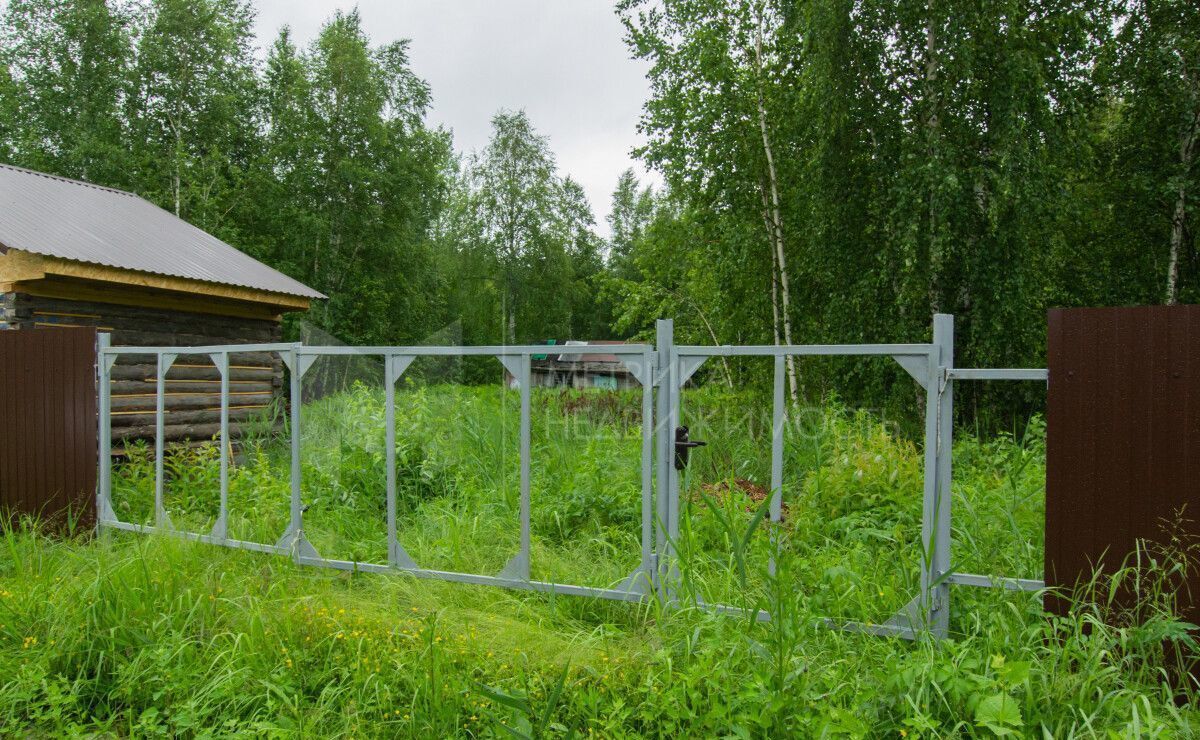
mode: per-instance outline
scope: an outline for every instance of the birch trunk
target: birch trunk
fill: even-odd
[[[778,180],[767,122],[767,113],[761,76],[763,67],[762,53],[763,39],[763,19],[760,7],[755,41],[755,57],[759,79],[756,99],[760,131],[767,168],[768,187],[770,195],[770,204],[766,209],[770,225],[769,231],[775,257],[772,269],[773,287],[776,273],[779,278],[779,295],[781,303],[777,310],[781,314],[785,345],[792,345],[791,304],[790,285],[788,276],[783,234]],[[789,355],[786,359],[790,396],[794,405],[798,400],[798,379],[794,357]],[[762,193],[765,202],[767,193]]]
[[[175,146],[174,158],[173,179],[174,214],[179,218],[181,215],[181,161],[183,154],[182,137],[179,125],[172,120],[172,126],[174,130]]]
[[[773,328],[773,341],[776,346],[781,346],[781,339],[779,327],[780,317],[778,297],[778,284],[777,261],[772,249],[771,272],[771,298],[773,317],[772,330]]]
[[[720,345],[720,341],[712,325],[699,305],[693,300],[687,299],[695,310],[698,317],[704,325],[711,339],[714,346]],[[730,366],[726,357],[720,357],[725,375],[727,387],[733,389],[734,385]]]
[[[934,0],[930,0],[927,7],[928,16],[926,33],[924,95],[927,110],[924,122],[927,140],[927,154],[931,163],[936,159],[940,121],[939,117],[940,101],[937,85],[939,71],[937,57],[938,43]],[[930,311],[937,314],[940,310],[940,277],[942,262],[937,236],[939,220],[936,189],[931,182],[928,194],[928,226],[929,230],[928,257],[928,294]]]
[[[1177,191],[1172,221],[1166,295],[1166,305],[1174,305],[1178,300],[1178,279],[1179,259],[1186,228],[1187,182],[1195,152],[1198,130],[1200,126],[1200,108],[1193,113],[1192,121],[1180,137],[1180,181]]]

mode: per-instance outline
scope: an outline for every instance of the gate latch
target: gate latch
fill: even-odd
[[[690,449],[707,445],[705,441],[697,440],[691,440],[689,437],[689,429],[686,425],[675,428],[675,445],[674,468],[679,471],[684,470],[688,463]]]

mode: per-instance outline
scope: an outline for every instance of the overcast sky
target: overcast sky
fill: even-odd
[[[561,171],[580,181],[590,199],[600,233],[606,235],[610,196],[620,172],[631,166],[642,176],[644,172],[629,152],[640,141],[635,127],[648,90],[643,62],[632,60],[622,40],[623,30],[613,11],[612,0],[360,0],[356,3],[333,0],[256,0],[259,46],[266,48],[282,25],[290,25],[298,44],[307,44],[337,8],[349,9],[357,5],[365,30],[375,45],[408,37],[414,71],[430,83],[434,99],[429,121],[451,128],[459,151],[480,149],[487,144],[491,116],[500,108],[525,109],[538,131],[548,136]]]

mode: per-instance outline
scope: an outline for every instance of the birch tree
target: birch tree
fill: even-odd
[[[132,28],[135,16],[126,9],[104,0],[14,0],[6,5],[0,25],[0,58],[5,68],[0,86],[0,107],[4,107],[4,123],[15,160],[29,167],[76,178],[91,179],[116,185],[130,185],[122,108],[126,100],[130,65],[133,59]]]
[[[492,135],[486,148],[464,158],[440,239],[452,270],[461,276],[449,304],[464,323],[464,336],[480,337],[481,341],[514,343],[573,338],[594,339],[607,332],[607,307],[597,300],[597,276],[602,269],[601,244],[594,231],[594,216],[579,183],[559,172],[548,138],[538,132],[525,112],[502,110],[492,117]]]
[[[177,214],[208,230],[222,232],[241,176],[256,142],[255,100],[256,80],[252,57],[252,10],[245,0],[153,0],[149,6],[149,15],[138,42],[132,96],[128,105],[139,190]]]
[[[784,179],[776,143],[779,112],[771,108],[786,85],[785,76],[797,65],[790,53],[798,50],[785,26],[782,7],[759,0],[744,0],[737,3],[627,0],[617,5],[633,52],[652,63],[650,75],[654,97],[648,104],[641,125],[651,140],[642,152],[650,164],[660,168],[673,190],[716,212],[753,208],[759,215],[747,223],[761,225],[759,254],[765,255],[758,296],[751,305],[771,307],[771,338],[777,343],[794,343],[793,324],[798,311],[792,292]],[[744,270],[760,262],[726,250],[714,257],[724,264]],[[787,358],[789,390],[794,401],[798,397],[799,385],[794,358]],[[748,285],[743,276],[733,280],[740,287]]]
[[[1200,5],[1180,0],[1157,1],[1135,0],[1128,4],[1110,63],[1113,84],[1121,112],[1117,156],[1141,186],[1141,193],[1126,191],[1118,196],[1148,205],[1158,224],[1146,223],[1145,228],[1158,231],[1160,247],[1152,252],[1166,256],[1160,260],[1164,303],[1173,304],[1179,299],[1181,266],[1192,258],[1195,231],[1190,216],[1195,207],[1200,179],[1200,167],[1196,162],[1200,148]]]

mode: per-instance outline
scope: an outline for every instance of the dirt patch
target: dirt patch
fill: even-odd
[[[750,502],[744,507],[746,511],[752,513],[770,497],[769,489],[748,479],[742,478],[736,478],[731,482],[727,480],[714,483],[704,483],[692,496],[693,502],[703,503],[701,492],[710,496],[722,504],[726,503],[730,497],[732,491],[736,491],[748,498]],[[786,502],[781,502],[781,520],[787,520],[789,513],[789,508]]]

